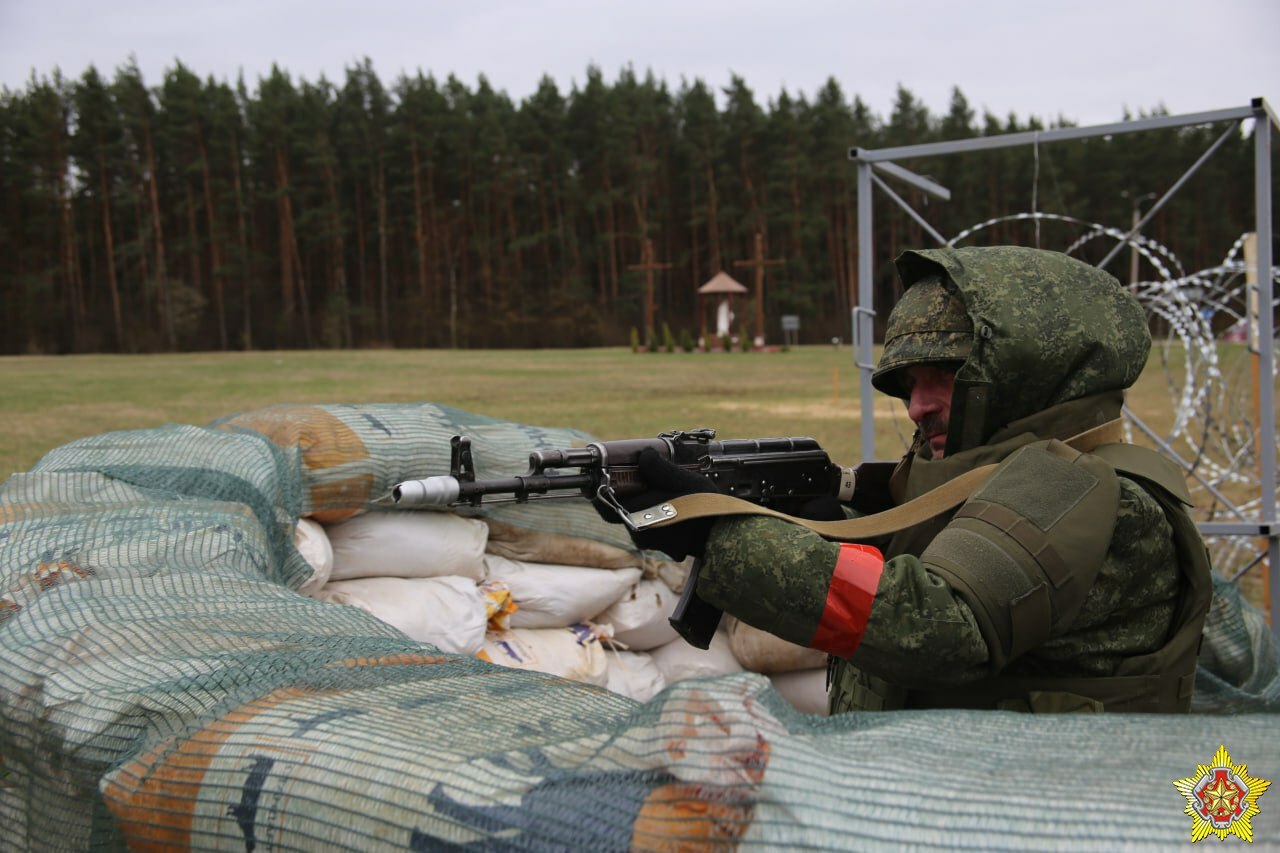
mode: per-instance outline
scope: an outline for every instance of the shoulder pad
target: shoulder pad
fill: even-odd
[[[993,672],[1069,627],[1089,591],[1109,548],[1119,500],[1119,484],[1114,468],[1101,459],[1074,450],[1057,440],[1033,443],[1013,453],[958,511],[953,519],[925,549],[920,558],[933,571],[943,577],[971,607],[990,649]]]
[[[1173,461],[1163,454],[1151,449],[1130,444],[1114,443],[1099,446],[1090,451],[1104,460],[1123,473],[1158,485],[1183,504],[1190,507],[1193,503],[1183,473]]]

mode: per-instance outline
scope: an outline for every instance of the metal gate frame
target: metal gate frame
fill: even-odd
[[[1230,121],[1231,125],[1159,199],[1097,266],[1105,267],[1247,118],[1255,120],[1255,230],[1257,234],[1258,337],[1261,377],[1275,377],[1274,293],[1272,269],[1271,129],[1280,129],[1280,121],[1263,98],[1254,98],[1249,106],[1175,116],[1159,116],[1103,125],[1049,129],[877,149],[851,147],[847,154],[857,167],[858,299],[851,316],[853,359],[860,376],[861,459],[874,461],[874,395],[870,379],[873,368],[873,288],[872,187],[877,186],[942,245],[949,242],[884,182],[877,171],[946,201],[952,196],[948,189],[893,162],[898,159],[963,153]],[[1268,566],[1272,573],[1269,607],[1273,615],[1272,630],[1280,636],[1280,536],[1276,502],[1277,472],[1274,380],[1259,382],[1259,411],[1269,415],[1259,418],[1260,516],[1254,521],[1196,523],[1204,535],[1266,537]],[[1184,471],[1188,467],[1126,407],[1126,416],[1157,442]]]

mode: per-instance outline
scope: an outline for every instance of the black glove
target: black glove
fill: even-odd
[[[719,491],[707,478],[682,468],[666,460],[656,451],[650,448],[642,451],[638,459],[638,474],[645,487],[644,491],[619,499],[619,503],[630,512],[648,508],[687,494]],[[682,560],[691,555],[701,558],[714,518],[704,518],[657,528],[650,528],[639,531],[629,530],[631,539],[639,549],[663,551],[675,560]],[[613,507],[596,498],[592,503],[598,514],[606,521],[617,523],[622,521]]]
[[[844,504],[834,496],[825,495],[812,498],[800,507],[798,511],[791,514],[795,517],[815,521],[845,521],[847,517],[843,510]]]

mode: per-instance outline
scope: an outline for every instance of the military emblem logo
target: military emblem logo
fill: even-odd
[[[1192,818],[1191,842],[1198,842],[1213,833],[1222,841],[1230,834],[1248,842],[1253,842],[1252,817],[1260,812],[1256,801],[1270,786],[1270,781],[1249,775],[1245,764],[1233,764],[1226,747],[1221,745],[1210,765],[1198,765],[1195,773],[1187,778],[1176,780],[1173,784],[1188,801],[1183,812]]]

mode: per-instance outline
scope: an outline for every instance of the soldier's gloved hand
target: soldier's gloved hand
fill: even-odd
[[[641,492],[618,500],[629,513],[648,508],[687,494],[719,491],[707,478],[682,468],[666,460],[652,448],[642,451],[638,459],[638,473],[646,488]],[[662,527],[629,532],[633,542],[640,549],[662,551],[675,560],[682,560],[691,555],[701,558],[714,518],[704,518]],[[599,515],[607,521],[618,523],[620,519],[615,509],[596,498],[592,503]]]
[[[816,521],[844,521],[847,517],[843,510],[844,504],[834,496],[825,495],[812,498],[803,505],[797,512],[792,514],[796,517]]]

